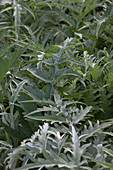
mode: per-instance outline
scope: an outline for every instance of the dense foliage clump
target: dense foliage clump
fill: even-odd
[[[60,1],[56,0],[6,0],[1,0],[0,13],[0,169],[9,170],[26,170],[30,169],[57,170],[84,170],[102,170],[113,169],[113,78],[113,4],[112,0],[64,0]]]

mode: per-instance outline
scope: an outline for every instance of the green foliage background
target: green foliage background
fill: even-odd
[[[1,1],[0,10],[0,169],[9,170],[26,170],[30,169],[55,170],[59,169],[64,170],[81,170],[85,169],[104,170],[108,169],[113,170],[113,79],[113,4],[112,0],[45,0],[17,0]]]

